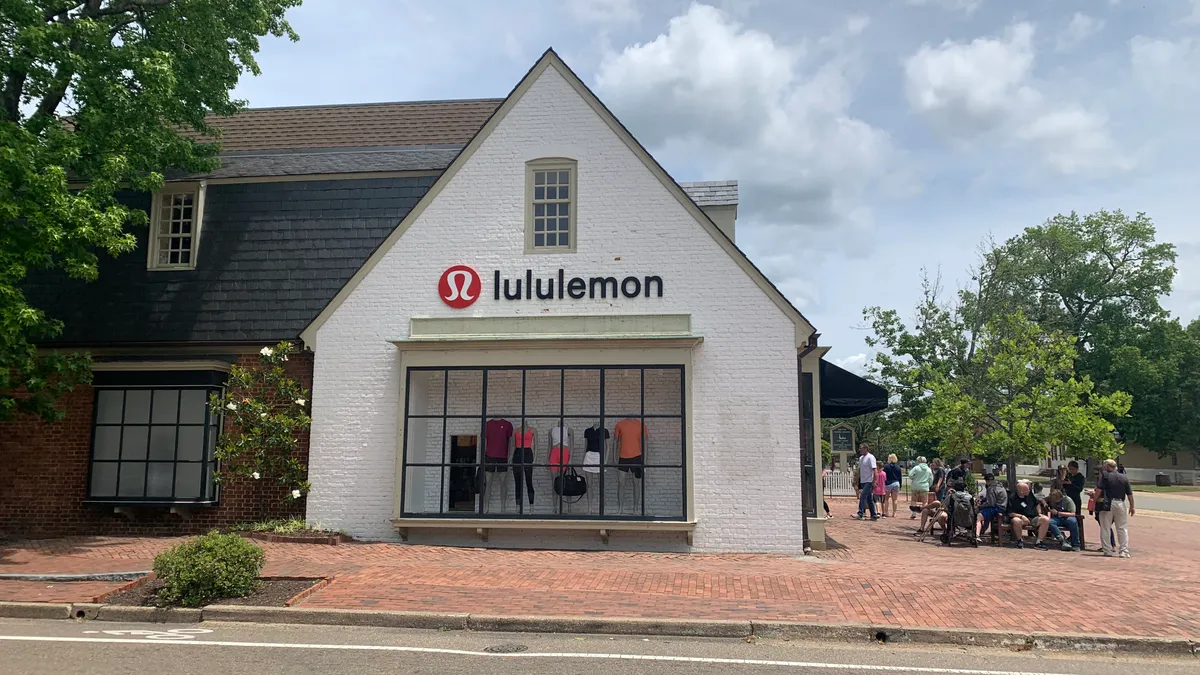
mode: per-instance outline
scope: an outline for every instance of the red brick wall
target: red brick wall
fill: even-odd
[[[283,501],[284,488],[256,481],[235,480],[222,483],[219,506],[194,509],[188,518],[169,513],[166,508],[140,510],[132,520],[113,512],[113,507],[85,505],[94,397],[91,386],[80,386],[60,402],[67,417],[50,425],[29,417],[0,425],[0,534],[22,537],[48,537],[88,534],[129,534],[172,535],[198,533],[218,526],[247,521],[303,514],[303,500],[287,506]],[[288,363],[289,373],[311,391],[313,359],[310,351],[293,354]],[[301,461],[308,463],[308,431],[300,437]],[[239,365],[254,365],[258,358],[253,354],[239,356]]]

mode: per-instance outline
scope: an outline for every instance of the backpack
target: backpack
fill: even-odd
[[[974,536],[974,530],[976,523],[977,513],[974,500],[969,493],[962,491],[956,491],[948,494],[946,510],[948,515],[946,530],[943,534],[942,541],[948,546],[959,531],[966,531],[969,535],[971,544],[977,546]]]

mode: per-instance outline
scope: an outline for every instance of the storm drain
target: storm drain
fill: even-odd
[[[500,644],[486,647],[483,650],[484,652],[500,654],[507,654],[523,652],[529,648],[525,645],[519,644]]]

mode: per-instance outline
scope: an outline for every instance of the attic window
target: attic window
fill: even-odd
[[[545,252],[561,253],[576,251],[576,162],[570,159],[553,158],[535,160],[527,163],[527,190],[526,253]]]
[[[150,270],[195,269],[202,219],[205,188],[204,183],[178,183],[165,185],[163,189],[154,195],[152,206],[148,266]]]

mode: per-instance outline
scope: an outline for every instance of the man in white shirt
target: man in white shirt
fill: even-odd
[[[876,458],[870,453],[868,443],[861,443],[859,447],[859,501],[857,518],[863,521],[865,512],[869,508],[872,520],[878,520],[879,516],[877,514],[873,497],[873,489],[876,467]]]

